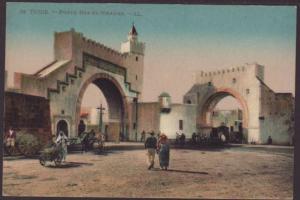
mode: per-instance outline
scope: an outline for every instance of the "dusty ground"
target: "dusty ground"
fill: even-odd
[[[92,197],[160,197],[205,198],[261,198],[292,199],[293,191],[293,150],[268,150],[263,149],[255,150],[244,148],[232,148],[224,150],[197,150],[171,149],[170,171],[159,171],[156,158],[156,168],[150,171],[147,170],[145,151],[141,150],[121,151],[111,151],[101,155],[96,155],[92,153],[78,154],[72,154],[68,156],[66,165],[60,168],[50,167],[42,167],[35,159],[5,159],[3,164],[3,189],[4,195],[25,196],[59,196]]]

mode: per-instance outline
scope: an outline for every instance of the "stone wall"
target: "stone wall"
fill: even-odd
[[[51,134],[50,109],[48,100],[44,98],[40,97],[22,94],[11,92],[5,92],[5,104],[4,122],[5,132],[7,132],[10,127],[16,128],[17,132],[21,130],[26,131],[36,136],[44,142],[50,140]]]
[[[271,136],[274,144],[280,144],[285,145],[292,144],[292,140],[294,133],[294,99],[291,93],[276,93],[268,87],[266,85],[262,85],[261,90],[261,106],[260,117],[261,139],[262,143],[267,143],[268,137]]]
[[[138,135],[137,139],[139,140],[141,136],[141,132],[144,131],[147,133],[153,131],[156,133],[158,133],[160,124],[160,107],[158,102],[151,102],[143,103],[145,102],[141,103],[138,103],[138,120],[137,125]]]

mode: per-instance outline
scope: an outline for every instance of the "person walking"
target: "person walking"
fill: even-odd
[[[11,126],[8,131],[8,134],[6,136],[6,146],[9,147],[15,148],[13,147],[15,147],[16,133],[15,131]]]
[[[56,140],[56,144],[61,145],[61,151],[60,149],[61,153],[60,151],[62,157],[62,161],[65,162],[67,154],[67,149],[68,139],[66,135],[65,135],[63,131],[60,131]]]
[[[154,137],[154,133],[153,130],[150,134],[150,137],[147,138],[145,142],[145,147],[147,150],[147,154],[149,166],[148,169],[149,171],[152,167],[153,169],[155,156],[157,145],[157,140],[155,136]]]
[[[85,132],[86,128],[86,126],[83,120],[80,120],[80,122],[78,126],[78,136],[82,136],[80,135]]]
[[[141,134],[141,137],[140,142],[145,142],[145,138],[146,134],[144,130],[143,130]]]
[[[169,166],[170,150],[168,139],[166,135],[162,133],[159,139],[157,147],[157,151],[159,156],[159,160],[160,166],[162,170],[167,170]]]

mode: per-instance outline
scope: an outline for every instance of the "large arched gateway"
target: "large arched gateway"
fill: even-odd
[[[103,93],[108,103],[110,124],[108,127],[110,134],[114,135],[114,138],[118,138],[119,134],[123,134],[128,140],[134,140],[137,134],[137,106],[141,93],[143,82],[144,43],[138,41],[138,33],[133,25],[128,35],[128,40],[122,44],[120,52],[107,47],[101,44],[86,38],[81,34],[72,29],[66,32],[55,33],[54,44],[54,54],[55,60],[51,63],[32,75],[17,73],[15,75],[15,86],[23,93],[49,98],[50,106],[50,113],[52,128],[52,134],[56,134],[57,126],[63,119],[68,128],[69,137],[76,137],[78,126],[80,119],[80,108],[83,95],[88,85],[95,84]]]
[[[77,97],[77,101],[75,105],[76,107],[76,116],[75,123],[79,125],[80,117],[80,112],[82,101],[83,96],[88,86],[92,84],[96,85],[102,92],[106,100],[108,105],[109,115],[109,124],[108,128],[109,128],[108,132],[111,138],[117,139],[115,137],[122,133],[126,134],[129,130],[126,130],[126,119],[128,116],[124,115],[128,113],[128,100],[124,97],[126,97],[125,93],[123,89],[115,78],[107,74],[103,73],[98,73],[93,75],[82,84]],[[124,135],[125,137],[128,135]]]
[[[267,86],[264,82],[264,67],[255,63],[229,69],[225,69],[211,72],[199,72],[196,76],[196,84],[184,95],[184,104],[197,104],[197,114],[196,125],[199,132],[203,131],[209,124],[209,117],[217,103],[226,96],[232,96],[238,101],[242,109],[242,118],[243,132],[247,142],[266,143],[269,136],[279,143],[286,143],[291,137],[292,131],[286,124],[293,119],[293,114],[292,95],[288,93],[276,93]]]

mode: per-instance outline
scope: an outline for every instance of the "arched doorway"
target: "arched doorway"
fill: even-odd
[[[223,127],[227,127],[229,132],[231,135],[228,134],[228,139],[234,135],[238,142],[247,142],[248,138],[248,131],[247,133],[249,115],[248,112],[248,108],[246,102],[240,94],[231,89],[219,89],[208,97],[202,107],[199,115],[198,124],[200,124],[200,127],[212,128]],[[223,109],[216,109],[221,102],[227,99],[228,102],[224,103],[235,104],[235,106],[227,105],[229,107],[222,110]]]
[[[102,125],[102,133],[106,132],[106,138],[110,141],[119,141],[121,133],[127,139],[127,133],[125,127],[126,119],[125,121],[127,110],[127,105],[125,96],[123,91],[118,82],[112,77],[107,74],[101,74],[96,74],[91,77],[85,82],[81,88],[77,99],[76,116],[76,124],[78,124],[80,119],[80,112],[82,104],[82,100],[85,93],[87,89],[90,85],[94,85],[100,90],[104,97],[106,101],[107,106],[106,111],[107,116],[108,114],[108,123]]]
[[[68,132],[68,125],[66,121],[64,120],[59,120],[57,123],[56,133],[58,137],[59,132],[62,131],[67,137],[69,133],[68,134],[69,130]]]

